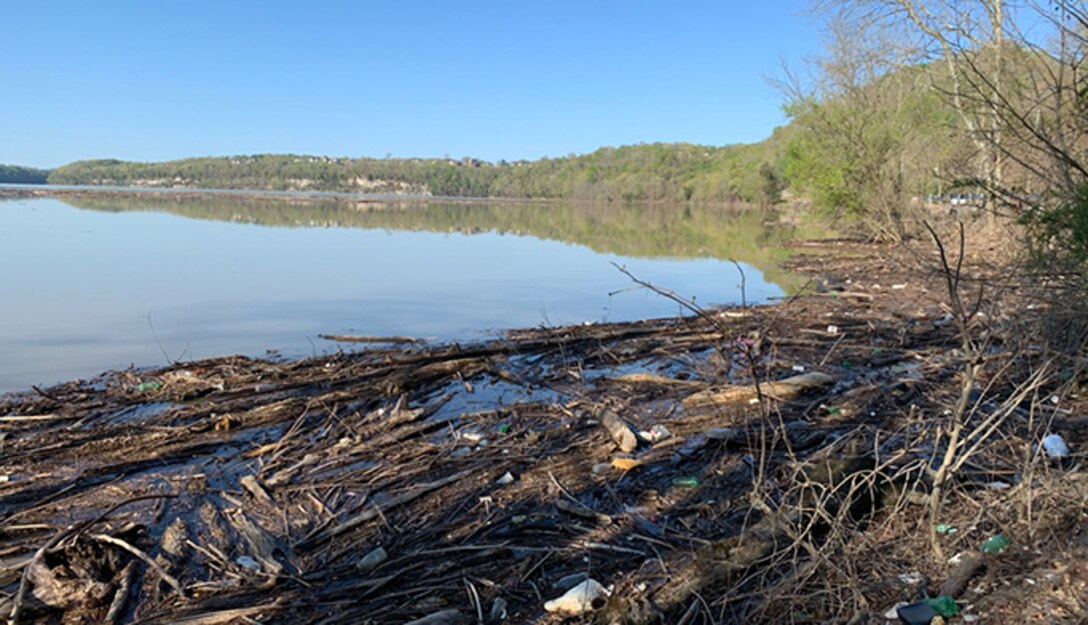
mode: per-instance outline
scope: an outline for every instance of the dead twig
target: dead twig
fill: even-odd
[[[123,540],[115,537],[104,534],[92,534],[90,538],[116,546],[128,552],[141,560],[164,581],[173,588],[182,597],[186,596],[184,589],[177,579],[168,573],[157,563],[144,552]]]

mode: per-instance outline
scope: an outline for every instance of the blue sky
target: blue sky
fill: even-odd
[[[799,0],[688,2],[411,2],[103,0],[99,2],[6,2],[0,49],[0,162],[49,167],[84,158],[162,160],[190,156],[287,152],[339,156],[474,156],[490,160],[530,158],[588,152],[605,145],[681,141],[717,145],[760,140],[783,121],[779,95],[763,78],[777,71],[779,57],[794,64],[819,49],[818,27]]]

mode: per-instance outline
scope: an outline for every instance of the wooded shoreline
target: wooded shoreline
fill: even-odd
[[[0,198],[75,197],[108,198],[118,197],[185,198],[273,200],[287,202],[347,202],[363,204],[413,203],[438,201],[449,202],[523,202],[546,203],[557,201],[552,199],[441,197],[418,194],[379,194],[264,190],[256,189],[214,189],[158,187],[100,188],[93,186],[70,187],[54,185],[26,186],[17,187],[0,187]]]
[[[438,202],[446,204],[521,204],[546,206],[555,204],[594,205],[617,204],[654,205],[750,206],[749,202],[734,200],[642,200],[632,201],[549,197],[493,196],[481,197],[414,194],[377,194],[324,191],[285,191],[254,189],[210,189],[179,187],[135,187],[117,188],[88,186],[37,185],[4,186],[0,183],[0,198],[118,198],[240,200],[264,200],[299,204],[333,202],[376,207],[389,205],[408,206]]]

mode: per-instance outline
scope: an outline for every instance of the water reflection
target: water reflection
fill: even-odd
[[[724,257],[747,264],[749,301],[759,301],[800,284],[775,264],[786,255],[780,243],[798,234],[767,213],[710,207],[437,203],[387,204],[307,203],[188,197],[155,199],[122,197],[19,200],[0,204],[0,288],[6,303],[0,310],[0,391],[52,383],[116,367],[162,365],[166,358],[196,358],[231,353],[261,354],[271,348],[293,357],[337,348],[316,338],[317,333],[403,334],[444,339],[473,338],[495,328],[627,319],[678,314],[678,305],[639,290],[610,294],[631,285],[610,263],[623,264],[640,276],[706,304],[739,302],[737,271]]]
[[[287,227],[340,227],[404,231],[515,234],[586,246],[599,253],[642,258],[702,259],[732,259],[757,267],[766,279],[789,291],[802,285],[804,279],[781,269],[780,264],[788,255],[785,245],[793,239],[816,236],[819,226],[798,223],[788,209],[765,209],[751,204],[715,205],[551,203],[519,202],[379,202],[367,201],[291,202],[261,199],[213,199],[183,195],[170,197],[70,197],[62,201],[78,208],[110,212],[149,211],[164,212],[197,219]]]

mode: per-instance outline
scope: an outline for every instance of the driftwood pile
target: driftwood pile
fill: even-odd
[[[857,488],[839,488],[884,449],[867,434],[920,397],[919,382],[953,377],[957,366],[945,354],[954,337],[928,313],[912,317],[816,296],[774,306],[686,319],[520,331],[486,344],[380,348],[294,362],[269,362],[237,357],[185,363],[161,370],[117,372],[92,380],[0,398],[0,614],[17,623],[436,623],[558,622],[565,617],[545,611],[543,604],[591,578],[611,593],[592,617],[614,622],[692,622],[703,591],[732,585],[796,538],[792,528],[808,523],[819,541],[819,519],[781,513],[790,484],[800,478],[834,493],[812,508],[833,516],[855,507]],[[752,499],[753,483],[769,493],[758,505]]]

